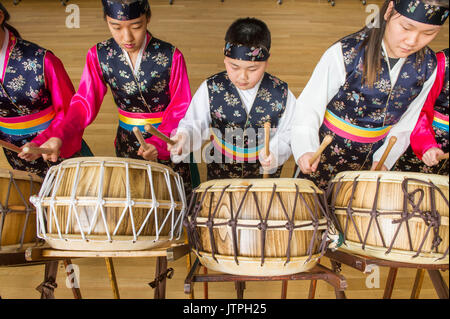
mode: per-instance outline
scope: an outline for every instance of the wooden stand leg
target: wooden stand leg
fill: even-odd
[[[310,284],[309,295],[308,294],[308,299],[315,299],[315,295],[317,286],[317,280],[311,280]]]
[[[206,282],[203,283],[204,295],[204,299],[209,299],[208,283]],[[208,273],[208,272],[207,268],[203,266],[203,272],[206,276]]]
[[[190,251],[187,255],[187,273],[189,273],[192,266],[192,259]],[[194,290],[192,290],[189,294],[189,299],[195,299]]]
[[[432,282],[437,293],[439,298],[442,299],[449,299],[449,289],[442,277],[442,276],[439,270],[428,270],[429,275]]]
[[[236,280],[235,285],[237,292],[237,299],[243,299],[244,297],[244,291],[246,287],[245,285],[245,281],[237,281]]]
[[[281,299],[286,299],[287,297],[288,281],[289,280],[283,280],[282,283],[282,290]]]
[[[383,297],[383,299],[391,299],[395,282],[398,270],[398,268],[390,268]]]
[[[184,283],[184,290],[185,294],[190,294],[193,292],[194,288],[193,288],[195,281],[194,282],[194,277],[196,273],[201,266],[198,258],[196,258],[196,259],[193,264],[193,265],[190,269]],[[194,296],[193,293],[192,296]]]
[[[113,291],[114,299],[120,299],[120,296],[116,278],[115,272],[112,259],[111,257],[106,257],[105,260],[107,268],[108,274],[110,281],[111,287]]]
[[[45,268],[44,279],[43,283],[39,285],[36,289],[37,290],[41,293],[41,299],[54,299],[54,290],[57,286],[56,281],[57,272],[58,268],[58,261],[50,261],[45,264]]]
[[[423,282],[425,271],[424,269],[418,269],[416,273],[415,281],[414,284],[411,295],[410,299],[417,299],[419,298],[421,289]]]
[[[79,282],[78,283],[78,279],[74,274],[73,279],[71,282],[72,288],[72,292],[75,300],[76,299],[82,299]],[[66,271],[67,277],[70,279],[73,274],[70,272],[68,272],[68,268],[71,264],[72,265],[71,259],[67,258],[65,259],[64,260],[64,264]]]
[[[338,262],[334,260],[330,259],[332,267],[333,272],[337,274],[339,274],[341,271],[341,263]],[[344,291],[341,291],[336,288],[335,289],[335,294],[337,299],[346,299],[346,296]]]
[[[167,282],[166,276],[163,276],[162,280],[161,281],[157,280],[157,281],[154,294],[154,299],[165,299],[166,287],[166,280]],[[156,278],[160,278],[162,275],[167,273],[167,258],[165,257],[157,257],[156,266],[156,275],[155,273]]]

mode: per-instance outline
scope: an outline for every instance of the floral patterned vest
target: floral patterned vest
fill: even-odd
[[[97,52],[104,79],[110,86],[117,106],[123,110],[130,112],[145,113],[160,112],[164,110],[170,102],[169,85],[173,53],[175,48],[170,44],[155,38],[151,39],[143,53],[142,60],[138,74],[135,76],[131,68],[128,64],[123,52],[119,45],[112,38],[97,45]]]
[[[407,109],[410,104],[420,93],[424,84],[432,74],[436,67],[436,57],[433,51],[425,46],[425,55],[422,60],[417,53],[409,56],[402,67],[395,85],[390,82],[389,67],[383,55],[381,75],[371,88],[362,84],[363,65],[365,50],[361,48],[363,41],[368,35],[364,29],[341,40],[343,54],[346,71],[346,79],[344,84],[328,104],[325,120],[328,116],[339,125],[341,124],[351,130],[355,128],[360,132],[371,131],[370,134],[375,134],[377,130],[386,133],[378,138],[372,138],[372,152],[374,152],[382,145],[391,125],[396,124]],[[338,134],[341,138],[340,140],[348,138],[355,141],[347,136],[345,130],[342,134]],[[326,131],[326,119],[320,130]],[[358,143],[369,143],[364,137]]]
[[[164,112],[170,102],[170,95],[169,86],[173,54],[176,48],[169,43],[152,37],[144,50],[141,63],[137,75],[133,73],[132,69],[129,65],[123,51],[113,38],[97,44],[97,53],[100,66],[102,70],[104,80],[108,83],[111,89],[115,102],[119,109],[119,114],[140,113],[144,113],[151,117],[156,113]],[[132,125],[127,127],[120,122],[115,143],[117,156],[123,157],[142,158],[136,155],[139,148],[139,144],[132,131]],[[142,131],[143,137],[146,139],[152,136],[148,132]]]
[[[47,51],[37,45],[22,39],[16,38],[16,43],[11,50],[4,76],[3,83],[0,87],[0,117],[19,117],[34,114],[46,109],[52,105],[51,93],[45,87],[44,64],[45,55]]]
[[[225,71],[210,77],[207,81],[211,118],[211,141],[213,146],[209,154],[214,158],[214,162],[207,165],[209,178],[231,178],[235,177],[246,178],[261,177],[260,170],[261,166],[258,160],[258,153],[264,146],[264,123],[270,122],[272,128],[276,128],[281,117],[285,111],[288,93],[288,84],[265,72],[249,115],[247,112],[234,85],[229,79]],[[281,173],[281,167],[276,174]]]

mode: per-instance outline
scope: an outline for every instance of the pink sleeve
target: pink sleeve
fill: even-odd
[[[64,125],[65,117],[69,108],[70,102],[75,92],[73,85],[60,59],[56,57],[53,53],[47,52],[45,56],[44,65],[46,87],[51,93],[52,106],[55,112],[55,117],[48,128],[41,133],[31,141],[39,145],[40,145],[47,141],[50,137],[57,137],[63,139],[63,146],[61,150],[61,157],[69,157],[79,150],[81,144],[74,143],[74,141],[65,137],[64,130]]]
[[[74,113],[75,118],[74,118],[76,125],[83,129],[83,130],[94,121],[99,111],[107,91],[107,86],[104,80],[100,65],[97,56],[97,52],[96,45],[89,50],[87,55],[86,62],[77,92],[73,97],[70,106],[70,111]]]
[[[167,136],[171,136],[171,134],[178,126],[179,122],[184,116],[187,110],[191,100],[191,92],[184,58],[181,52],[177,49],[175,49],[172,66],[171,75],[169,86],[171,100],[163,115],[162,122],[157,129]],[[164,160],[170,159],[170,154],[167,150],[167,143],[158,138],[153,136],[146,140],[146,141],[156,147],[159,153],[158,158]]]
[[[426,151],[434,147],[439,148],[435,138],[435,133],[432,125],[434,118],[434,107],[437,99],[442,90],[445,73],[445,55],[439,52],[437,55],[438,60],[437,73],[436,79],[431,89],[422,109],[415,127],[410,137],[410,143],[413,150],[417,157],[421,160]]]

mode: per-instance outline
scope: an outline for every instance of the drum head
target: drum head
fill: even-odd
[[[159,163],[148,161],[136,159],[127,158],[109,157],[79,157],[65,160],[58,165],[65,167],[75,167],[80,163],[81,166],[93,166],[100,165],[103,161],[105,164],[105,166],[115,166],[115,164],[119,164],[128,163],[131,168],[141,168],[149,166],[156,169],[163,171],[168,169],[170,174],[176,174],[170,167]]]
[[[305,179],[283,178],[273,179],[267,178],[269,179],[231,179],[213,180],[203,183],[197,188],[196,192],[204,192],[207,188],[209,192],[217,192],[222,190],[229,185],[226,191],[243,191],[252,184],[251,191],[271,192],[275,184],[277,192],[296,192],[296,185],[298,186],[299,192],[308,193],[315,193],[322,194],[323,192],[311,181]]]
[[[424,181],[431,182],[437,186],[449,186],[449,180],[448,176],[411,172],[383,171],[347,171],[338,173],[332,181],[334,183],[341,181],[345,182],[354,181],[357,177],[358,181],[376,181],[379,177],[381,182],[387,182],[402,183],[406,178],[411,179],[415,179]],[[415,181],[412,181],[408,184],[413,185]]]

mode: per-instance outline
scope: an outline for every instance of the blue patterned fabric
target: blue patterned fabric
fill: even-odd
[[[272,128],[276,128],[281,117],[285,111],[288,93],[288,84],[265,72],[250,113],[247,112],[234,85],[229,79],[225,71],[208,78],[207,82],[212,122],[211,126],[217,141],[212,141],[213,146],[210,151],[210,155],[215,161],[207,165],[208,179],[225,178],[250,178],[261,177],[260,170],[261,166],[258,160],[257,153],[264,145],[264,123],[270,122]],[[226,130],[234,130],[239,129],[240,134],[229,134]],[[236,156],[226,151],[225,147],[229,150],[234,151]],[[281,169],[274,176],[279,176]],[[248,157],[249,154],[257,155]]]

